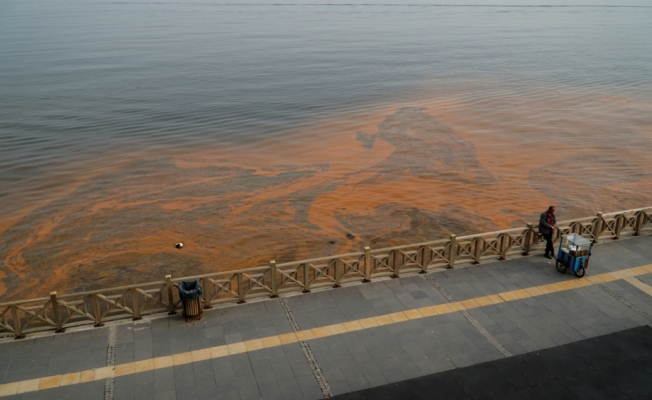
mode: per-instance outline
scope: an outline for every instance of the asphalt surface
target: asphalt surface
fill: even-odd
[[[526,399],[610,399],[652,399],[652,327],[644,326],[552,348],[425,376],[342,395],[334,398],[355,400],[370,399]]]

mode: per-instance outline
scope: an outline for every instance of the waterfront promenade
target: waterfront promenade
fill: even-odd
[[[563,398],[644,398],[652,394],[651,342],[648,325],[652,323],[652,235],[596,244],[586,278],[556,272],[553,262],[539,255],[393,279],[389,278],[306,294],[295,294],[206,311],[203,320],[186,323],[181,316],[153,315],[138,321],[118,321],[99,328],[75,328],[63,333],[33,334],[22,340],[3,339],[0,345],[0,395],[10,399],[254,399],[321,398],[346,394],[349,398],[414,397],[438,389],[441,398],[522,398],[549,384]],[[637,374],[617,374],[617,370],[636,370]],[[585,341],[619,332],[621,336]],[[577,379],[563,379],[563,374],[578,374]],[[380,390],[363,391],[394,383]],[[479,385],[483,379],[496,384]]]

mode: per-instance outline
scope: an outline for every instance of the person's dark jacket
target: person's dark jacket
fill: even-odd
[[[539,228],[540,233],[544,234],[548,234],[552,232],[551,226],[549,222],[549,215],[547,211],[540,215]],[[552,215],[552,226],[556,226],[556,217],[554,213]]]

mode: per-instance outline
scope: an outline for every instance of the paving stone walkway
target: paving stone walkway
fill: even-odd
[[[186,324],[182,317],[161,316],[107,326],[0,343],[0,396],[15,399],[254,399],[314,399],[353,392],[463,368],[569,344],[652,324],[652,235],[596,245],[586,277],[578,280],[573,274],[558,274],[551,260],[536,256],[434,273],[387,280],[206,311],[203,320]]]

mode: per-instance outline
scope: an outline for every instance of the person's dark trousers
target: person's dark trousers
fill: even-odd
[[[552,237],[553,233],[551,231],[550,233],[544,234],[543,235],[546,241],[546,247],[545,254],[546,256],[551,255],[549,256],[554,256],[554,249]]]

